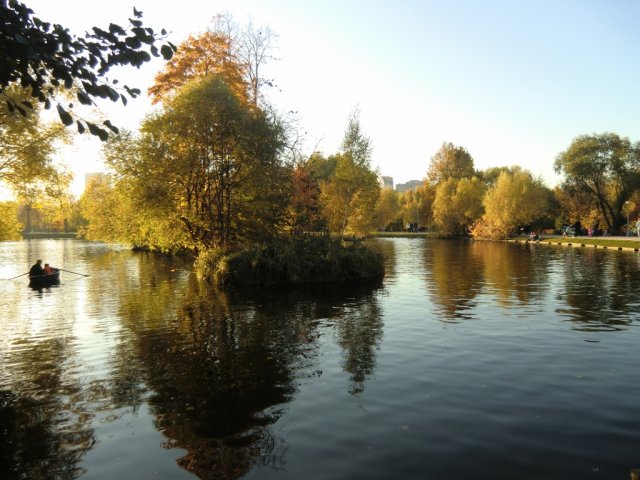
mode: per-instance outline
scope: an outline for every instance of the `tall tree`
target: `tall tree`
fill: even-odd
[[[356,165],[361,165],[369,168],[371,163],[372,149],[371,139],[362,133],[359,117],[360,115],[359,109],[356,108],[349,117],[347,126],[342,143],[341,148],[343,153],[351,158]]]
[[[152,56],[161,56],[170,60],[176,48],[169,42],[158,46],[167,37],[164,29],[159,33],[143,25],[141,12],[135,9],[126,29],[111,22],[106,30],[96,27],[81,37],[74,36],[63,26],[46,22],[35,16],[33,10],[17,0],[1,0],[0,5],[0,92],[10,113],[24,114],[33,107],[32,101],[14,97],[8,89],[12,85],[18,85],[29,90],[32,99],[50,109],[52,101],[57,101],[57,93],[61,89],[73,92],[81,104],[92,105],[96,98],[109,99],[114,102],[120,100],[126,105],[128,97],[135,98],[141,91],[126,85],[120,87],[115,79],[110,81],[105,75],[115,66],[132,66],[139,67],[150,60]],[[80,119],[75,120],[70,112],[70,104],[58,100],[57,109],[61,122],[70,127],[75,122],[81,134],[86,130],[102,139],[106,139],[109,130],[117,130],[107,119],[102,126]]]
[[[241,61],[246,67],[246,75],[250,88],[250,97],[255,106],[259,103],[262,87],[267,86],[273,86],[273,82],[262,75],[263,68],[268,62],[274,58],[271,53],[277,36],[270,28],[265,26],[259,27],[254,26],[253,22],[251,20],[242,30],[240,36],[240,41],[238,47],[238,54]]]
[[[622,211],[625,203],[640,186],[640,142],[632,144],[628,138],[612,133],[583,135],[574,139],[568,149],[557,156],[555,163],[555,172],[564,174],[567,187],[572,186],[588,193],[597,203],[599,209],[610,231],[617,232],[626,220]]]
[[[216,248],[224,250],[240,239],[252,239],[265,236],[274,231],[283,219],[286,203],[281,196],[290,192],[280,184],[288,183],[289,173],[281,171],[280,156],[284,142],[281,125],[261,110],[251,108],[231,93],[231,89],[221,77],[213,76],[190,82],[167,104],[164,112],[148,119],[143,125],[139,163],[137,168],[146,172],[141,178],[139,189],[154,203],[163,203],[181,223],[197,250]]]
[[[473,177],[475,174],[473,158],[464,147],[458,147],[449,142],[445,142],[437,152],[432,156],[427,176],[430,182],[435,185],[450,178],[456,179],[469,178]]]

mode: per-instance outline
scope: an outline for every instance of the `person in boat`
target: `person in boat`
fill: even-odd
[[[52,267],[47,263],[45,263],[43,270],[43,274],[45,275],[49,275],[55,273],[55,271],[53,267]]]
[[[35,264],[31,267],[29,272],[29,276],[39,276],[43,275],[44,271],[42,265],[42,260],[38,259]]]

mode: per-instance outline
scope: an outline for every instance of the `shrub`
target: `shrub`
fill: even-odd
[[[338,240],[322,236],[302,236],[293,238],[281,238],[239,250],[224,256],[217,252],[202,252],[196,262],[196,270],[199,275],[218,284],[229,285],[264,285],[329,283],[344,283],[383,278],[384,272],[382,255],[373,252],[359,242],[344,244]]]

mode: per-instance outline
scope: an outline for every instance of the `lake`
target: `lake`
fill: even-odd
[[[382,284],[221,292],[196,280],[187,261],[77,240],[35,240],[0,243],[0,479],[239,479],[586,479],[629,479],[631,470],[640,467],[640,259],[639,253],[533,244],[397,238],[374,240],[372,246],[385,254],[386,275]],[[28,289],[26,277],[6,280],[26,272],[37,257],[63,269],[61,285],[38,290]]]

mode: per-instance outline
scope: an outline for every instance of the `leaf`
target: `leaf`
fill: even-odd
[[[92,105],[92,101],[90,97],[84,92],[78,90],[77,97],[81,104],[86,105]]]
[[[65,126],[69,126],[73,124],[74,122],[72,117],[59,103],[57,106],[57,110],[60,118],[62,122]]]
[[[161,53],[164,59],[168,61],[172,58],[174,52],[170,46],[168,45],[162,45],[161,49]]]
[[[87,123],[87,125],[91,134],[97,136],[103,141],[109,140],[108,139],[108,133],[103,129],[92,123]]]
[[[86,133],[84,132],[86,131],[85,127],[82,122],[78,121],[77,122],[77,129],[80,134]]]
[[[14,113],[15,112],[15,108],[13,104],[14,103],[8,100],[6,101],[7,107],[10,113]]]
[[[109,128],[113,133],[117,134],[119,133],[119,129],[112,124],[110,120],[107,120],[102,123]]]

